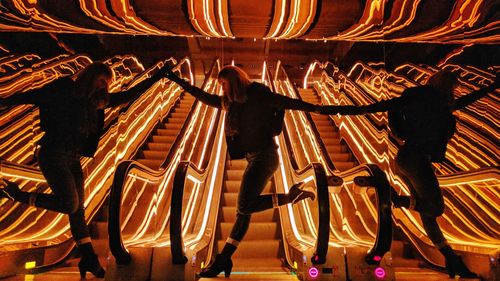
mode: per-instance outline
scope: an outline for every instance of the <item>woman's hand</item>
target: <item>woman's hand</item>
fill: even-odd
[[[159,74],[160,72],[164,78],[165,77],[172,81],[177,82],[184,82],[184,79],[180,78],[177,74],[174,73],[170,67],[166,64],[159,70]]]

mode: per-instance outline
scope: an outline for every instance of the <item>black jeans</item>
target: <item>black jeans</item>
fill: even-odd
[[[231,232],[230,237],[235,240],[241,241],[246,233],[250,222],[250,218],[252,213],[268,209],[273,208],[272,196],[271,194],[261,195],[262,192],[270,178],[272,177],[278,166],[279,162],[279,157],[276,148],[273,147],[259,152],[247,153],[246,157],[248,164],[244,173],[238,196],[237,209],[237,218]]]
[[[35,206],[52,211],[68,214],[71,231],[74,239],[77,243],[82,239],[90,237],[88,227],[85,221],[84,204],[84,182],[83,173],[80,161],[80,155],[76,153],[64,151],[59,151],[55,149],[49,149],[42,147],[39,156],[39,162],[40,168],[44,176],[52,191],[52,194],[38,194],[35,202]]]
[[[432,166],[431,157],[412,148],[403,146],[399,151],[396,157],[396,166],[398,170],[398,174],[402,175],[405,180],[409,184],[411,195],[415,200],[415,210],[419,212],[425,231],[435,246],[439,246],[446,242],[442,232],[436,220],[437,217],[442,215],[444,211],[444,202],[440,187]]]

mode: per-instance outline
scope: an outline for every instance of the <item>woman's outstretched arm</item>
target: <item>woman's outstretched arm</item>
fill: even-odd
[[[71,79],[68,77],[56,80],[41,88],[27,91],[22,93],[16,94],[6,98],[0,98],[0,106],[12,106],[26,104],[30,104],[39,105],[43,104],[50,103],[52,99],[56,94],[60,94],[61,91],[67,91],[70,89]]]
[[[320,105],[315,105],[301,100],[288,97],[270,92],[269,95],[265,95],[262,102],[272,107],[287,109],[294,110],[299,110],[309,112],[313,112],[320,113],[321,107]]]
[[[210,94],[202,90],[197,87],[190,84],[185,80],[176,75],[170,68],[166,72],[166,77],[180,86],[187,92],[204,103],[210,106],[218,108],[222,108],[222,97],[214,94]]]
[[[382,100],[382,101],[367,105],[362,105],[358,106],[352,105],[336,105],[322,106],[321,114],[331,115],[335,114],[346,115],[358,115],[370,113],[381,112],[387,111],[391,109],[395,109],[402,106],[405,101],[405,97],[397,97],[399,98],[394,98],[387,100]]]
[[[124,104],[133,101],[139,97],[152,86],[158,81],[166,76],[165,72],[165,68],[169,66],[165,65],[149,78],[145,79],[130,89],[121,92],[110,94],[109,101],[107,107],[112,107]]]
[[[497,77],[494,83],[477,91],[470,93],[459,98],[455,100],[455,104],[453,108],[453,110],[459,110],[464,108],[481,98],[496,90],[499,87],[500,83],[498,76]]]

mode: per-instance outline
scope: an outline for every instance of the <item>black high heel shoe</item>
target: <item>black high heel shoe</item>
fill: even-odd
[[[100,264],[97,255],[92,255],[94,256],[82,257],[78,264],[80,275],[82,279],[85,279],[86,272],[90,272],[97,278],[104,278],[105,274],[105,271],[101,265]]]
[[[232,260],[229,258],[218,254],[215,259],[215,260],[212,265],[207,268],[203,271],[198,274],[199,277],[215,277],[223,271],[226,278],[230,276],[233,265]]]
[[[299,201],[309,198],[312,200],[314,200],[316,196],[314,192],[303,189],[302,186],[306,183],[302,182],[300,182],[295,184],[290,188],[289,193],[290,203],[294,204],[298,202]]]
[[[458,275],[462,278],[479,278],[479,276],[475,273],[469,270],[465,264],[460,256],[455,256],[455,257],[447,259],[446,258],[446,262],[445,266],[450,278],[454,278],[456,276],[454,275]]]

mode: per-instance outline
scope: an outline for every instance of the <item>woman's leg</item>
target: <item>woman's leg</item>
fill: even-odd
[[[406,149],[402,149],[398,154],[396,160],[396,166],[398,169],[398,173],[402,175],[406,182],[409,184],[412,197],[414,209],[424,216],[433,217],[439,217],[444,211],[444,203],[442,194],[429,157],[421,154],[417,151],[413,151]]]
[[[236,220],[229,237],[220,255],[223,255],[229,257],[234,253],[239,243],[247,232],[250,221],[251,214],[254,211],[256,202],[267,183],[277,169],[279,163],[279,159],[276,150],[270,150],[252,154],[247,157],[248,164],[244,173],[243,176],[238,197],[237,213]]]
[[[71,159],[64,155],[48,155],[42,150],[40,153],[40,168],[52,192],[51,194],[21,191],[17,188],[8,190],[9,196],[16,201],[47,210],[68,214],[76,212],[78,208],[79,202],[78,194],[73,174],[70,168]]]
[[[295,184],[290,188],[289,193],[285,194],[281,193],[265,194],[260,195],[255,198],[254,201],[249,203],[250,208],[246,211],[253,213],[262,211],[276,207],[288,204],[294,204],[300,201],[305,199],[310,198],[314,201],[315,196],[314,192],[301,189],[301,187],[305,182],[300,182]]]
[[[437,249],[442,253],[446,260],[446,267],[451,277],[457,274],[463,277],[476,277],[477,275],[469,270],[460,258],[449,245],[438,224],[436,218],[442,215],[444,211],[444,202],[437,178],[434,172],[430,158],[420,154],[416,151],[407,151],[403,150],[398,153],[397,160],[397,167],[399,171],[405,178],[410,185],[411,192],[415,200],[415,204],[414,209],[419,212],[423,226],[429,238]]]
[[[69,215],[70,226],[73,237],[76,242],[82,258],[79,263],[79,269],[82,277],[84,277],[86,272],[89,271],[97,277],[104,277],[105,272],[100,264],[92,245],[89,230],[85,220],[84,201],[85,203],[84,192],[84,180],[82,168],[79,159],[74,159],[71,163],[69,167],[73,175],[76,189],[78,196],[79,202],[77,211]]]
[[[75,188],[77,192],[78,196],[78,203],[77,210],[73,213],[69,214],[69,220],[72,234],[74,239],[79,247],[86,244],[89,244],[80,249],[82,256],[94,254],[91,244],[90,236],[88,227],[85,221],[85,217],[84,204],[85,201],[84,196],[84,180],[82,168],[79,159],[76,159],[71,162],[69,167],[74,179],[75,184]]]
[[[221,252],[217,255],[215,260],[211,266],[199,274],[200,277],[216,277],[220,272],[225,271],[226,278],[231,274],[232,264],[231,258],[247,231],[249,226],[251,215],[252,206],[251,205],[255,198],[257,198],[265,187],[266,184],[276,169],[278,164],[278,156],[276,150],[251,154],[247,158],[248,164],[243,176],[238,197],[236,221],[228,238]]]

